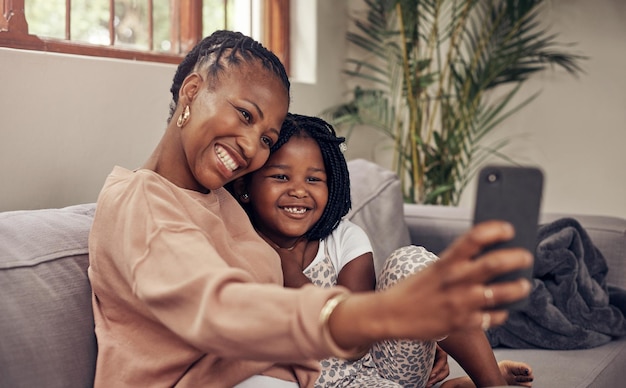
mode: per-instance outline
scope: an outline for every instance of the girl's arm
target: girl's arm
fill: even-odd
[[[346,264],[341,270],[338,275],[337,284],[345,287],[349,289],[353,292],[371,291],[375,289],[376,280],[372,253],[368,252],[355,258]]]
[[[371,291],[375,289],[375,273],[372,253],[368,252],[352,260],[343,267],[338,276],[337,284],[345,287],[354,292]],[[312,282],[304,275],[303,270],[296,260],[289,257],[293,251],[289,252],[285,250],[277,250],[281,258],[281,263],[283,271],[284,283],[286,287],[298,288]]]

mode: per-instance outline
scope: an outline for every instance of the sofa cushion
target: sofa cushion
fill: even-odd
[[[618,387],[623,386],[624,374],[624,365],[626,365],[626,338],[621,338],[599,347],[589,349],[573,350],[512,349],[506,348],[497,348],[493,350],[498,361],[505,360],[512,360],[525,362],[532,366],[535,378],[533,388],[548,388],[561,387],[574,388],[597,387]],[[463,376],[465,373],[455,360],[449,357],[450,371],[450,378]]]
[[[404,218],[403,201],[399,178],[395,173],[372,162],[362,159],[355,159],[348,162],[350,176],[352,208],[348,214],[347,218],[364,229],[372,244],[376,271],[377,275],[386,258],[396,249],[410,243],[408,228]]]
[[[91,291],[87,276],[88,258],[87,242],[96,204],[86,204],[59,209],[16,211],[0,213],[0,282],[2,293],[0,305],[0,374],[3,386],[18,387],[85,387],[93,385],[97,347],[95,338],[91,302]]]

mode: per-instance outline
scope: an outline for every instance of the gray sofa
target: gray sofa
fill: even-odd
[[[90,288],[86,273],[88,264],[87,238],[95,207],[92,202],[58,209],[0,212],[0,387],[88,387],[92,385],[97,347],[93,331]],[[471,224],[468,210],[456,208],[403,205],[397,177],[391,172],[364,160],[354,160],[349,163],[353,196],[353,208],[348,217],[365,228],[372,240],[378,269],[383,258],[397,247],[411,242],[424,246],[437,253]],[[535,387],[618,387],[626,378],[626,339],[622,338],[593,349],[571,351],[495,349],[497,357],[526,361],[533,366],[536,377]],[[610,263],[609,282],[626,288],[626,220],[608,217],[578,216]],[[451,359],[452,375],[462,373]],[[544,221],[562,216],[544,214]]]

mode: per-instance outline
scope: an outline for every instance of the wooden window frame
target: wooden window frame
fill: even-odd
[[[175,10],[172,16],[172,38],[173,50],[182,54],[159,53],[120,48],[110,45],[96,45],[62,39],[40,37],[29,34],[24,4],[26,0],[0,0],[0,47],[81,55],[144,61],[178,64],[187,52],[198,42],[202,39],[202,0],[194,0],[180,1],[180,7],[171,7]],[[264,0],[264,11],[265,34],[263,38],[267,47],[277,55],[288,69],[289,61],[289,0]],[[66,37],[69,38],[69,16],[66,16]],[[109,32],[113,31],[110,25]]]

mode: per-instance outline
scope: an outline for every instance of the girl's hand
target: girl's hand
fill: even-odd
[[[444,380],[450,373],[448,361],[448,355],[437,343],[436,347],[435,356],[432,370],[427,383],[426,387],[430,388],[439,382]]]

